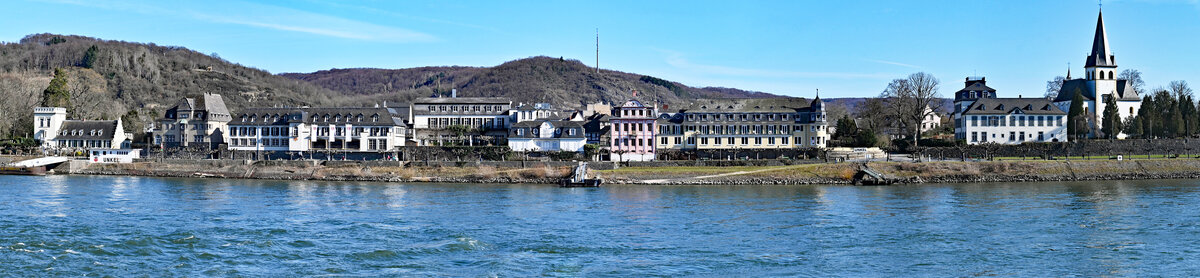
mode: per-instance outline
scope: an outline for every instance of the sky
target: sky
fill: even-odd
[[[334,68],[404,68],[426,66],[489,66],[536,55],[580,60],[590,66],[596,65],[596,36],[599,32],[599,65],[605,69],[649,75],[697,87],[710,86],[727,87],[809,98],[819,89],[823,98],[877,96],[891,80],[921,71],[941,79],[940,94],[951,97],[967,76],[984,76],[1001,97],[1043,96],[1047,81],[1071,71],[1078,77],[1091,44],[1100,5],[1095,0],[917,1],[623,1],[514,1],[216,1],[7,0],[0,16],[0,41],[15,42],[27,35],[39,33],[73,34],[113,40],[181,46],[274,73],[309,72]],[[1119,69],[1139,69],[1149,88],[1164,86],[1174,79],[1200,83],[1200,0],[1110,0],[1103,3],[1107,32]]]

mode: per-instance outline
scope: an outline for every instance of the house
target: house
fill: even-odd
[[[951,116],[954,126],[956,140],[965,140],[968,138],[965,132],[965,122],[963,114],[976,101],[980,99],[989,99],[997,97],[997,90],[987,86],[985,77],[967,77],[965,80],[965,87],[954,94],[953,109]]]
[[[1027,142],[1063,142],[1067,141],[1066,128],[1066,113],[1047,99],[1043,98],[983,98],[975,101],[962,112],[963,128],[956,129],[956,133],[967,134],[966,143],[971,145],[987,143],[1004,144],[1019,144]]]
[[[508,145],[513,151],[524,152],[548,152],[567,151],[584,153],[584,145],[588,143],[582,122],[557,120],[534,120],[532,121],[524,121],[513,124],[508,135]]]
[[[769,99],[702,99],[685,106],[676,113],[663,113],[657,120],[658,126],[657,143],[660,148],[689,150],[700,149],[771,149],[824,148],[829,138],[825,110],[822,102],[819,98],[809,101],[799,98],[771,98]]]
[[[657,114],[654,106],[644,104],[641,100],[630,99],[621,105],[613,109],[612,116],[608,119],[611,125],[610,138],[610,161],[649,161],[654,160],[656,155],[655,138]]]
[[[1137,114],[1137,110],[1141,105],[1141,99],[1131,81],[1116,78],[1117,66],[1114,56],[1109,48],[1103,17],[1101,12],[1098,18],[1092,48],[1085,62],[1085,77],[1080,79],[1072,79],[1068,69],[1067,78],[1062,85],[1054,102],[1062,111],[1069,111],[1071,104],[1076,93],[1080,94],[1083,99],[1084,118],[1089,120],[1094,119],[1089,125],[1095,127],[1091,129],[1090,137],[1098,137],[1100,123],[1105,121],[1103,113],[1107,101],[1111,99],[1116,103],[1120,120],[1123,121]],[[1119,140],[1125,138],[1126,134],[1121,133],[1116,136]]]
[[[930,106],[926,105],[924,112],[925,115],[922,120],[920,124],[920,131],[923,133],[928,131],[933,130],[941,126],[941,122],[942,118],[940,114],[933,110]]]
[[[130,147],[129,134],[125,133],[121,119],[111,121],[101,120],[66,120],[66,108],[56,107],[35,107],[34,112],[34,138],[40,141],[43,149],[80,151],[94,149],[126,149]]]
[[[221,95],[217,94],[204,93],[200,98],[183,98],[165,112],[162,118],[157,121],[157,127],[151,130],[153,144],[163,148],[196,147],[214,149],[225,143],[227,128],[227,124],[231,119],[230,113],[225,104]]]
[[[405,113],[402,109],[382,107],[366,108],[305,108],[250,108],[239,112],[229,124],[229,149],[238,151],[308,152],[315,151],[354,152],[391,152],[404,145],[406,132]]]
[[[509,132],[508,128],[511,123],[512,115],[510,115],[511,101],[503,98],[481,97],[432,97],[417,99],[411,104],[410,115],[414,140],[420,146],[438,145],[450,142],[466,141],[463,145],[473,145],[477,142],[495,144],[502,142]],[[457,134],[455,129],[464,129],[464,134]],[[464,140],[461,136],[466,136],[470,138]],[[493,138],[485,141],[484,138]]]

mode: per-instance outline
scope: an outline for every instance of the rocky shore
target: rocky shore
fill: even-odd
[[[227,178],[289,180],[467,183],[505,184],[554,184],[571,173],[570,167],[545,165],[526,168],[507,168],[488,166],[434,167],[365,165],[357,163],[344,163],[336,165],[283,165],[268,163],[251,163],[242,165],[153,162],[143,162],[130,164],[91,164],[69,170],[71,174],[92,175],[118,175],[164,177]],[[1135,160],[1045,161],[1041,160],[994,162],[871,162],[868,166],[890,177],[898,184],[1011,182],[1169,179],[1200,178],[1200,160],[1180,159],[1154,159],[1150,160]],[[674,167],[624,167],[613,170],[597,170],[592,172],[608,184],[703,185],[795,185],[818,184],[851,184],[860,164],[842,163],[775,166],[711,167],[678,166]]]

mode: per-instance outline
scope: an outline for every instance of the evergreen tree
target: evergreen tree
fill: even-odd
[[[854,138],[858,131],[855,123],[853,119],[850,119],[847,115],[843,115],[843,117],[838,120],[836,124],[837,129],[834,135],[834,139],[839,139]]]
[[[1154,138],[1155,134],[1155,121],[1156,111],[1155,102],[1151,96],[1145,96],[1142,101],[1139,109],[1137,118],[1140,121],[1139,126],[1143,129],[1138,133],[1142,134],[1142,137],[1147,139]]]
[[[1103,111],[1103,119],[1101,131],[1110,139],[1116,139],[1117,136],[1121,129],[1121,121],[1115,97],[1108,96],[1104,98],[1105,107]]]
[[[1076,88],[1071,103],[1068,113],[1068,124],[1067,126],[1068,134],[1077,138],[1082,128],[1079,124],[1085,123],[1084,114],[1082,91],[1078,88]]]
[[[94,68],[98,53],[98,48],[96,45],[92,45],[91,47],[86,50],[81,66],[87,68]]]
[[[60,68],[55,68],[54,77],[50,82],[48,87],[43,91],[42,100],[42,105],[48,107],[57,107],[70,108],[70,94],[67,88],[67,75],[66,71]]]

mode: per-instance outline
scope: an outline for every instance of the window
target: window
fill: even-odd
[[[971,132],[971,142],[977,142],[978,140],[978,136],[977,132]]]
[[[661,137],[661,142],[660,144],[664,145],[668,144],[668,138],[666,137]]]
[[[757,145],[761,145],[762,143],[762,138],[760,137],[756,137],[754,141],[754,144]]]

